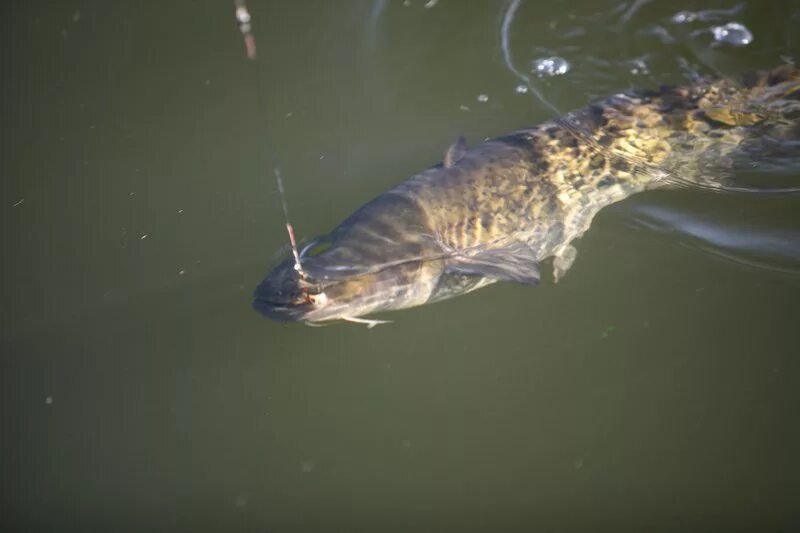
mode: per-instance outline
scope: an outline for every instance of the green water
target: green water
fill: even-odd
[[[0,213],[2,262],[0,388],[3,531],[791,531],[800,526],[800,377],[798,321],[800,317],[800,196],[785,194],[716,194],[687,190],[643,194],[604,211],[577,245],[579,258],[562,283],[531,288],[501,283],[448,302],[385,315],[395,323],[370,330],[350,323],[321,328],[272,323],[251,310],[251,293],[287,241],[270,166],[281,164],[294,225],[303,239],[326,232],[368,199],[440,159],[448,143],[461,134],[474,143],[554,116],[545,104],[514,91],[520,83],[502,59],[500,28],[508,3],[443,0],[426,9],[424,1],[250,2],[259,62],[250,64],[228,1],[110,2],[4,2],[0,8],[1,95]],[[684,81],[690,70],[734,75],[800,58],[800,1],[748,1],[739,12],[684,26],[668,21],[677,11],[735,7],[736,2],[525,1],[514,17],[508,42],[515,66],[526,73],[534,59],[558,54],[572,64],[568,74],[532,82],[562,112],[626,88]],[[756,38],[745,47],[710,46],[709,34],[691,32],[730,21],[744,22]],[[683,225],[642,223],[640,213],[655,209],[704,223],[701,238]],[[751,179],[798,184],[800,171]],[[631,73],[633,59],[643,59],[649,73]]]

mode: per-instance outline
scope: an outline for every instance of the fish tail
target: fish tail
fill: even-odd
[[[675,114],[676,129],[683,132],[675,148],[672,165],[666,178],[659,181],[659,185],[671,185],[720,191],[738,189],[731,181],[738,168],[748,168],[766,163],[776,168],[797,169],[800,161],[800,68],[787,64],[770,70],[756,72],[747,76],[740,82],[729,79],[703,80],[690,87],[675,90],[662,96],[667,103],[674,101],[683,102],[685,115]]]
[[[787,64],[761,74],[757,85],[751,89],[749,99],[756,108],[763,106],[766,121],[778,124],[795,125],[790,129],[796,136],[800,135],[800,69],[792,65]]]
[[[745,77],[742,84],[735,84],[725,79],[712,85],[700,104],[705,117],[724,126],[790,126],[784,131],[800,134],[797,127],[800,122],[800,70],[793,65],[785,64],[771,70],[756,72]]]

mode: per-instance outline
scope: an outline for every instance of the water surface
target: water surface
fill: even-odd
[[[629,88],[684,82],[694,73],[734,75],[800,58],[800,2],[521,1],[501,36],[511,3],[470,1],[250,2],[259,61],[248,63],[229,1],[177,1],[138,4],[94,1],[4,3],[2,7],[2,140],[0,202],[3,284],[0,298],[3,520],[9,531],[532,531],[708,530],[789,531],[800,522],[798,319],[800,315],[800,196],[790,193],[800,182],[794,160],[767,160],[734,178],[752,192],[662,191],[638,195],[601,213],[579,243],[577,263],[561,283],[531,288],[502,283],[450,301],[385,316],[395,323],[370,330],[351,324],[314,328],[268,322],[250,308],[251,293],[287,241],[270,167],[281,165],[295,228],[304,239],[326,232],[364,202],[440,158],[459,134],[474,144]],[[711,26],[741,23],[754,35],[750,44],[715,43]],[[564,74],[536,76],[533,62],[554,56],[570,64]]]

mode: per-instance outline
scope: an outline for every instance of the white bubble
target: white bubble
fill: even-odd
[[[649,70],[646,63],[641,59],[635,59],[630,62],[631,67],[630,70],[631,74],[638,75],[645,75],[649,74]]]
[[[698,16],[696,13],[689,11],[680,11],[671,17],[672,22],[678,24],[690,23],[697,20]]]
[[[699,21],[723,20],[723,19],[734,15],[742,10],[744,3],[740,3],[728,9],[710,9],[693,12],[693,11],[682,10],[674,14],[670,19],[674,24],[687,24]]]
[[[551,76],[562,75],[568,72],[570,65],[566,60],[560,57],[554,56],[553,57],[543,58],[535,60],[532,65],[534,73],[539,76]]]
[[[488,102],[489,98],[488,95],[484,94],[479,94],[477,97],[477,101],[483,103]]]
[[[750,44],[753,40],[753,35],[748,28],[741,24],[736,22],[731,22],[721,26],[714,26],[710,28],[715,41],[730,44],[736,46],[744,46]]]
[[[528,86],[524,85],[525,84],[521,84],[516,86],[515,90],[517,94],[526,94],[529,90]]]

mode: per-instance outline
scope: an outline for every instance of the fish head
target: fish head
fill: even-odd
[[[441,248],[426,226],[426,216],[417,202],[403,195],[388,193],[380,196],[355,212],[329,234],[315,238],[298,250],[299,269],[290,256],[270,272],[256,290],[254,307],[271,319],[311,323],[358,318],[372,313],[405,308],[426,303],[442,270]]]
[[[272,270],[255,290],[254,308],[270,319],[287,322],[299,322],[312,323],[351,319],[377,312],[403,308],[423,303],[430,295],[435,276],[431,266],[422,261],[412,261],[389,265],[371,265],[355,267],[331,262],[322,257],[305,257],[301,269],[297,269],[292,258],[287,259]]]
[[[289,259],[282,262],[275,267],[258,286],[255,291],[253,304],[254,308],[269,318],[280,321],[299,321],[314,305],[314,287],[305,280],[301,272],[296,268],[293,260]]]

